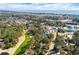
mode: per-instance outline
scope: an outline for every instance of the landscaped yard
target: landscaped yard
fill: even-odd
[[[29,35],[25,35],[25,39],[23,43],[18,47],[14,54],[14,55],[18,55],[23,53],[26,49],[30,40],[30,36]]]

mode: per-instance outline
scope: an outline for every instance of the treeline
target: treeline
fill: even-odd
[[[17,23],[13,24],[4,23],[0,23],[0,47],[3,49],[7,49],[14,46],[18,41],[18,36],[19,38],[22,34],[23,30],[23,26],[19,24],[15,24]]]
[[[59,51],[61,55],[78,55],[79,53],[79,31],[77,32],[75,32],[72,38],[73,39],[68,38],[68,36],[65,40],[64,36],[61,36],[57,35],[57,37],[54,42],[55,42],[55,46],[58,53]]]

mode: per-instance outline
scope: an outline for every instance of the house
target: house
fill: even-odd
[[[0,42],[3,42],[3,39],[0,39]]]
[[[48,29],[48,33],[57,32],[58,30],[58,28],[53,26],[48,26],[47,29]]]

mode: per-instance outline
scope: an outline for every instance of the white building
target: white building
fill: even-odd
[[[57,32],[58,30],[58,28],[57,27],[47,26],[48,32],[48,33]]]

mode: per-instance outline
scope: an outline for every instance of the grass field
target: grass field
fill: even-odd
[[[14,54],[14,55],[18,55],[23,53],[25,50],[27,46],[29,41],[30,41],[30,36],[29,35],[25,35],[25,39],[23,43],[18,47]]]

